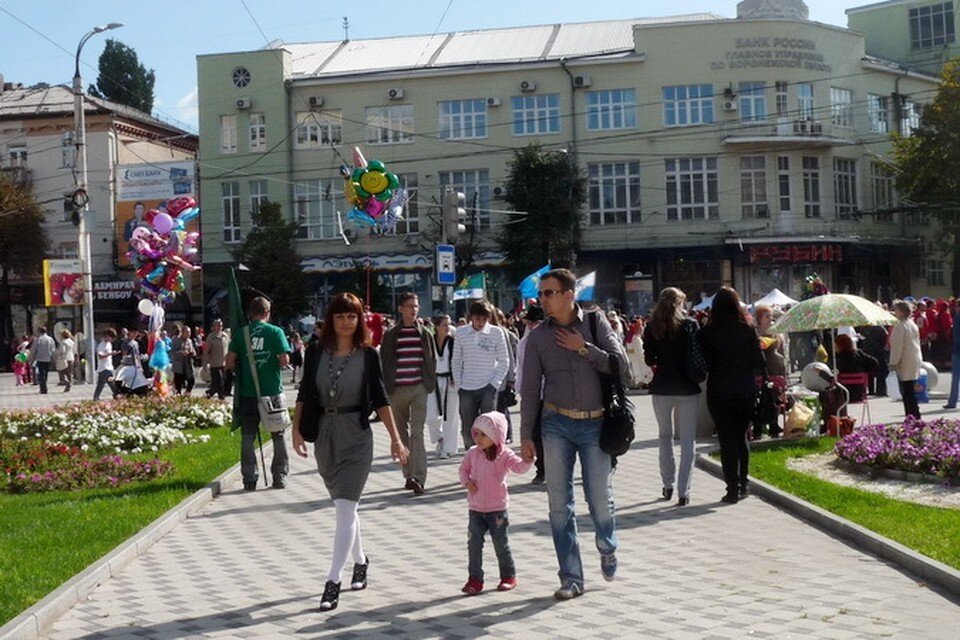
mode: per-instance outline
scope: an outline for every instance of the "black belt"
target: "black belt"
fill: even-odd
[[[452,373],[450,372],[446,372],[444,373],[436,373],[437,377],[450,378],[452,378]]]
[[[359,413],[365,410],[362,406],[356,405],[358,406],[336,407],[323,407],[323,415],[333,415],[353,413]]]

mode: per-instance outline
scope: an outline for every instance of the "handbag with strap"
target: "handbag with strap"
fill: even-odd
[[[683,327],[687,337],[685,345],[684,362],[684,376],[692,383],[698,385],[706,379],[707,375],[707,367],[698,335],[697,329],[695,324],[691,322],[684,322]]]
[[[615,458],[627,452],[635,438],[635,422],[632,402],[627,399],[620,369],[620,362],[616,355],[607,353],[611,374],[599,374],[603,394],[604,412],[600,437],[600,449]],[[594,311],[588,318],[592,338],[596,345],[597,325],[597,317]]]
[[[281,433],[293,424],[283,394],[271,396],[262,396],[260,388],[256,361],[253,355],[252,350],[249,325],[244,325],[243,331],[247,355],[256,393],[259,413],[262,426],[270,433]]]

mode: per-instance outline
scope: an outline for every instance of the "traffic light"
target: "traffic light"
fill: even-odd
[[[461,221],[465,216],[465,194],[450,187],[445,187],[442,202],[442,225],[444,241],[448,243],[454,243],[462,232],[463,233],[467,230]]]

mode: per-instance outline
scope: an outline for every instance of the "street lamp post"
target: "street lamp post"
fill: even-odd
[[[87,359],[85,373],[87,381],[92,383],[94,379],[96,354],[95,349],[96,341],[94,333],[93,294],[92,274],[93,264],[90,241],[90,233],[87,221],[89,210],[88,198],[83,198],[83,203],[79,218],[78,254],[80,258],[85,292],[82,312],[85,337],[87,345],[86,353]],[[87,158],[85,116],[83,106],[83,85],[80,70],[80,58],[83,47],[92,36],[105,31],[122,27],[123,23],[111,23],[95,27],[82,38],[78,44],[75,59],[75,72],[73,78],[75,138],[77,150],[77,161],[80,165],[75,172],[76,192],[88,193],[87,176]]]

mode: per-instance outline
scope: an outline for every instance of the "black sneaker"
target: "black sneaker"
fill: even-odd
[[[278,474],[273,476],[273,483],[272,485],[274,489],[285,489],[287,485],[286,478],[286,474]]]
[[[324,592],[321,599],[320,606],[320,611],[330,611],[337,608],[339,602],[339,598],[341,583],[334,583],[328,580],[325,584]]]
[[[355,563],[351,580],[351,590],[357,591],[364,590],[367,586],[367,573],[369,565],[369,556],[366,556],[364,564]]]
[[[532,480],[530,484],[537,485],[541,485],[545,483],[545,479],[544,474],[537,473]]]
[[[674,490],[672,487],[663,487],[662,491],[662,495],[663,499],[668,501],[672,499],[673,494]]]
[[[746,482],[739,487],[739,494],[738,496],[741,500],[748,497],[750,494],[749,490],[749,486]]]
[[[244,481],[243,486],[244,490],[250,492],[255,491],[257,486],[257,481]]]

